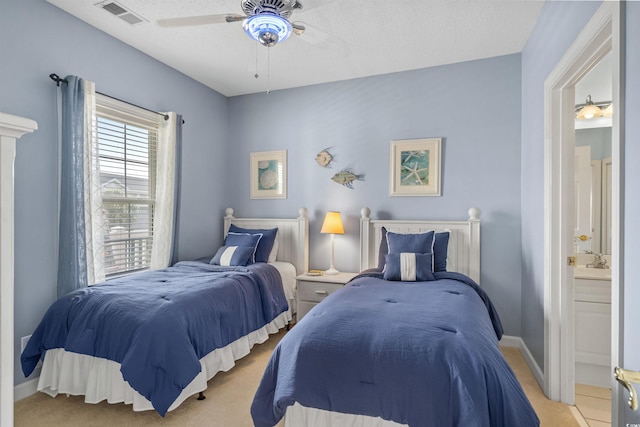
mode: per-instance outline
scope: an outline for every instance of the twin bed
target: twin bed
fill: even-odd
[[[266,368],[251,408],[254,425],[260,427],[273,426],[283,418],[287,427],[457,426],[539,426],[539,421],[521,387],[500,351],[498,342],[502,335],[501,322],[487,294],[477,285],[480,277],[480,230],[479,211],[471,208],[468,221],[409,221],[371,220],[369,210],[364,208],[361,219],[361,273],[343,288],[331,294],[307,314],[277,345]]]
[[[232,369],[236,360],[247,355],[254,344],[266,341],[269,335],[288,325],[295,311],[295,277],[308,269],[308,213],[303,207],[296,218],[280,219],[235,218],[232,209],[226,209],[224,220],[224,235],[235,226],[245,230],[277,230],[273,247],[276,261],[245,266],[222,266],[209,264],[209,260],[181,262],[167,269],[146,272],[112,280],[72,292],[58,299],[49,309],[30,339],[21,356],[23,371],[27,377],[44,355],[37,389],[54,397],[59,393],[84,396],[87,403],[107,402],[132,404],[134,411],[155,409],[161,416],[179,406],[186,399],[207,389],[207,382],[218,372]]]
[[[274,426],[284,417],[287,426],[398,426],[402,425],[537,426],[538,419],[497,345],[502,333],[501,322],[487,294],[478,286],[480,275],[480,211],[471,208],[468,221],[414,221],[372,220],[366,207],[361,214],[361,274],[315,307],[282,338],[271,357],[250,409],[256,426]],[[116,302],[126,313],[146,304],[135,289],[149,287],[161,289],[151,299],[161,300],[160,308],[138,310],[159,318],[161,332],[151,332],[146,324],[112,342],[99,341],[108,322],[120,326],[128,321],[113,316],[80,324],[78,338],[68,339],[79,309],[84,303],[82,290],[51,319],[44,318],[21,356],[25,373],[45,353],[38,389],[53,395],[57,393],[83,394],[87,402],[109,401],[131,403],[134,410],[154,409],[162,415],[207,387],[207,381],[217,372],[230,369],[237,359],[246,355],[254,344],[265,341],[270,334],[287,325],[295,311],[293,291],[284,291],[297,275],[308,270],[308,219],[304,208],[297,219],[238,219],[227,209],[224,221],[225,236],[231,225],[251,229],[278,228],[277,261],[240,268],[217,267],[204,263],[180,263],[166,271],[151,272],[131,286],[133,294]],[[187,289],[202,286],[198,294],[183,297],[171,291],[194,277],[212,275],[225,276],[231,285],[186,285]],[[226,289],[224,299],[207,295],[210,287]],[[208,301],[209,309],[195,310],[195,300]],[[100,300],[90,307],[97,313],[105,304]],[[244,319],[229,315],[230,311],[247,313]],[[39,330],[54,329],[54,338]],[[267,279],[246,282],[248,276]],[[170,317],[162,318],[158,313],[167,311]],[[187,301],[185,306],[177,304],[182,297]]]

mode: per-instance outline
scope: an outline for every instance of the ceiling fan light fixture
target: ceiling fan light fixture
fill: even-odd
[[[290,35],[292,31],[292,26],[288,20],[278,15],[270,13],[262,13],[250,17],[245,20],[242,27],[248,36],[265,46],[270,47],[286,40]]]

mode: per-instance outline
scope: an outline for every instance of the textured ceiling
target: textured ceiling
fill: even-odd
[[[156,20],[176,17],[218,14],[243,14],[239,0],[115,0],[121,5],[143,18],[145,22],[131,25],[96,5],[99,0],[46,0],[80,19],[191,77],[226,96],[230,96],[296,87],[422,68],[521,52],[534,26],[544,2],[519,0],[300,0],[305,8],[293,12],[291,21],[301,21],[308,29],[302,36],[292,35],[288,40],[271,48],[266,48],[251,40],[243,31],[241,22],[173,28],[160,27]]]

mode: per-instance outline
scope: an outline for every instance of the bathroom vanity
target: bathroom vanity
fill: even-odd
[[[610,387],[611,375],[611,270],[607,268],[589,268],[585,266],[578,266],[574,268],[575,288],[575,379],[576,383],[606,387]]]

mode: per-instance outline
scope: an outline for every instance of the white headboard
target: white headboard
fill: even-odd
[[[378,256],[381,237],[381,228],[385,227],[387,231],[398,233],[421,233],[431,230],[442,231],[449,230],[450,234],[447,258],[447,271],[455,271],[467,275],[479,284],[480,278],[480,210],[472,207],[468,212],[469,218],[465,221],[432,221],[372,220],[370,216],[371,210],[365,207],[361,210],[360,229],[360,266],[362,270],[378,267]]]
[[[244,228],[251,229],[261,229],[278,228],[277,238],[278,244],[278,251],[277,260],[292,263],[296,268],[297,274],[302,274],[308,270],[309,245],[308,233],[309,235],[309,225],[308,212],[306,208],[299,209],[297,218],[281,219],[245,218],[238,218],[234,217],[234,210],[230,208],[225,209],[224,224],[224,236],[226,237],[231,224]]]

